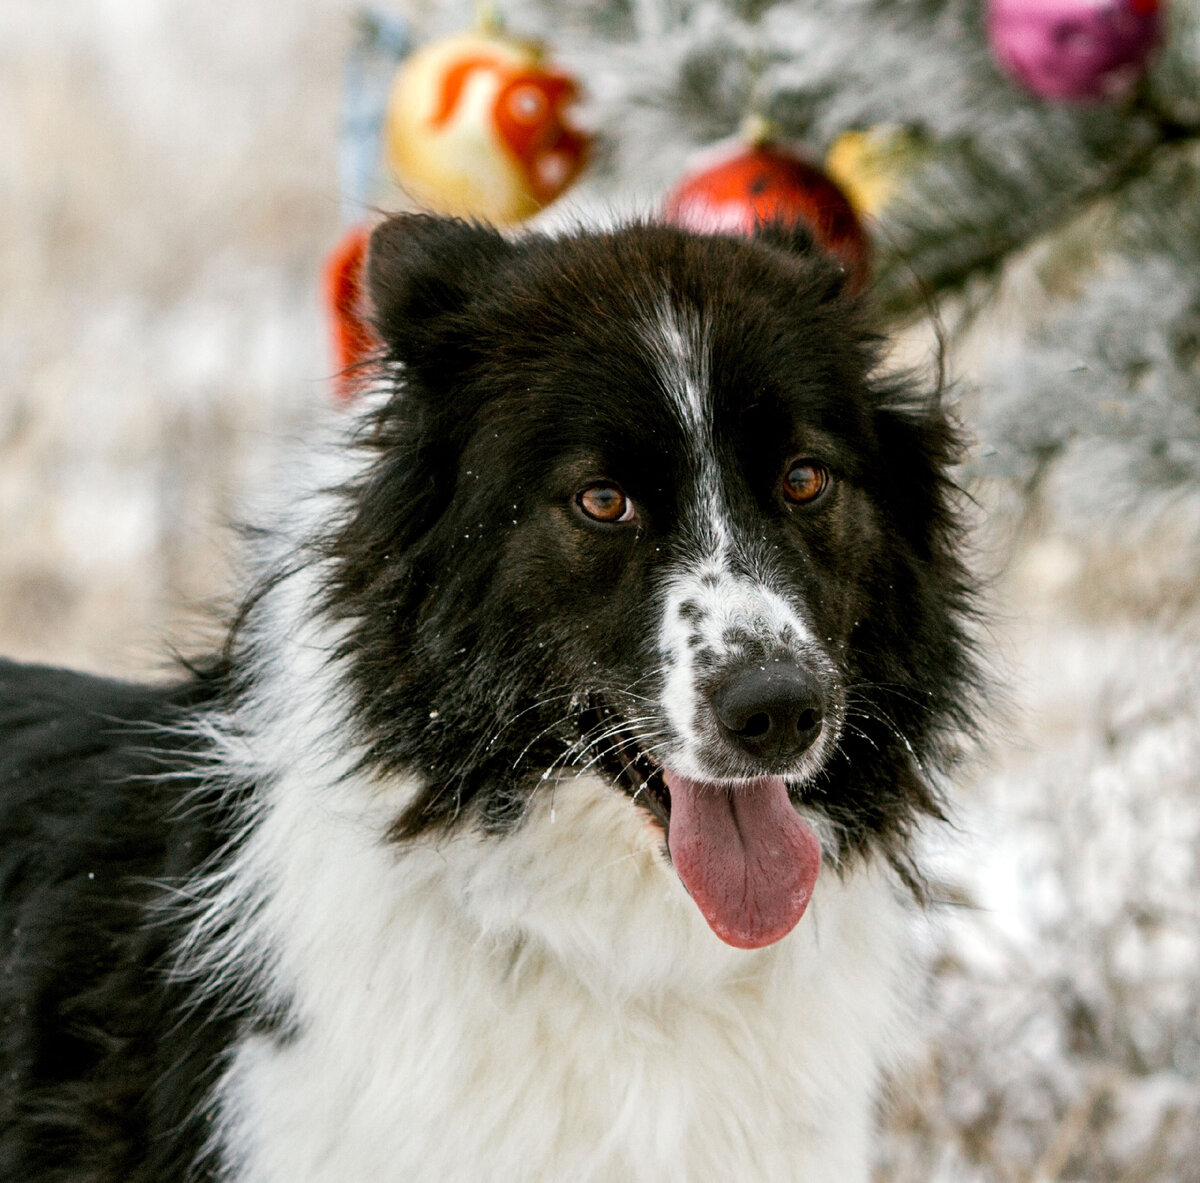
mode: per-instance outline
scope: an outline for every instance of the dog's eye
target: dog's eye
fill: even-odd
[[[790,464],[783,478],[782,488],[785,498],[793,504],[802,505],[810,504],[818,500],[828,489],[832,480],[830,472],[823,464],[811,459],[800,459]]]
[[[576,496],[576,502],[581,511],[589,518],[604,523],[619,523],[635,520],[636,514],[634,505],[617,485],[610,483],[598,483],[581,490]]]

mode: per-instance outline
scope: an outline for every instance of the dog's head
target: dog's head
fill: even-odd
[[[807,903],[820,862],[819,829],[829,853],[844,861],[876,845],[900,865],[914,818],[938,809],[922,769],[947,723],[959,720],[967,666],[959,621],[964,596],[945,475],[955,437],[936,403],[878,375],[878,345],[842,288],[840,271],[801,235],[767,229],[754,240],[695,236],[657,225],[510,242],[491,229],[422,215],[388,220],[372,237],[367,281],[392,393],[370,424],[371,459],[330,539],[329,608],[348,622],[345,656],[367,762],[379,770],[415,773],[426,787],[395,826],[398,838],[466,820],[497,831],[519,823],[540,786],[562,769],[595,768],[661,827],[671,859],[714,930],[733,945],[766,945],[793,927]]]

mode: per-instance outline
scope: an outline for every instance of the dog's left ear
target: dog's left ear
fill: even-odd
[[[472,293],[493,282],[495,273],[514,250],[493,227],[421,213],[391,217],[372,232],[368,248],[366,276],[375,332],[391,352],[402,361],[414,363],[435,343],[439,322],[464,307]]]
[[[817,253],[819,249],[813,234],[805,225],[798,221],[767,221],[761,223],[755,228],[754,237],[780,250],[799,256],[809,256]]]
[[[849,277],[846,268],[836,255],[822,247],[811,232],[800,222],[769,221],[759,225],[754,232],[755,240],[795,257],[813,261],[826,289],[822,291],[822,299],[832,299],[846,293]]]

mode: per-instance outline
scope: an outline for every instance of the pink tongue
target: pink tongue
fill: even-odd
[[[799,817],[789,800],[783,778],[769,777],[728,789],[718,785],[688,780],[667,771],[663,776],[672,796],[668,844],[676,871],[716,935],[735,948],[759,948],[781,939],[797,924],[809,903],[820,867],[820,843],[811,828]]]

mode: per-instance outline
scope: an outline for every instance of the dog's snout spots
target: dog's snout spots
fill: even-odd
[[[722,647],[728,653],[741,652],[749,654],[755,648],[762,649],[762,643],[748,627],[736,626],[724,629],[721,639]]]
[[[799,609],[762,579],[732,571],[729,557],[720,552],[675,572],[664,607],[661,647],[664,659],[663,706],[676,742],[667,758],[673,770],[699,779],[742,778],[781,774],[808,776],[827,757],[830,739],[840,725],[840,692],[824,651],[808,630]]]
[[[820,684],[810,671],[793,662],[777,661],[740,667],[736,673],[722,681],[712,696],[712,706],[724,738],[737,749],[769,767],[782,767],[793,761],[811,746],[820,733],[826,713],[825,699]]]

